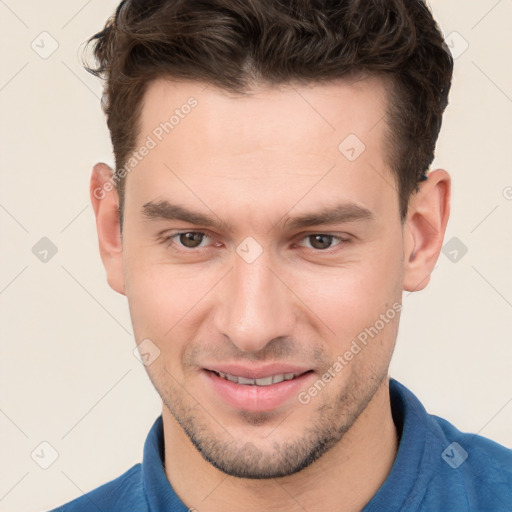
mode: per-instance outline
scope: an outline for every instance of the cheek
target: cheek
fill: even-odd
[[[160,339],[174,326],[185,313],[185,306],[188,302],[187,297],[189,290],[179,281],[171,277],[171,267],[162,265],[145,264],[143,257],[129,258],[125,265],[125,275],[126,289],[132,323],[138,340],[141,336],[146,337]]]
[[[125,270],[125,279],[128,284],[127,289],[127,295],[132,323],[137,342],[148,337],[158,345],[161,351],[182,350],[187,340],[194,337],[194,330],[199,328],[204,319],[205,298],[215,282],[215,276],[207,273],[191,273],[191,268],[187,267],[180,268],[174,265],[154,261],[143,265],[144,257],[131,258],[131,262],[127,263]]]
[[[325,333],[336,338],[337,350],[341,350],[363,331],[376,323],[382,314],[392,317],[383,331],[383,335],[392,337],[393,325],[398,319],[396,313],[397,304],[401,301],[402,266],[399,242],[377,247],[349,265],[341,267],[332,267],[296,276],[294,280],[297,293],[312,312],[317,315],[328,328]]]
[[[187,341],[195,336],[187,323],[189,316],[196,312],[192,307],[197,298],[181,281],[173,278],[170,266],[155,265],[147,268],[138,267],[129,270],[130,287],[127,295],[134,334],[137,344],[147,339],[151,340],[150,348],[159,355],[151,364],[146,366],[146,371],[156,388],[162,390],[169,386],[173,387],[174,379],[181,375],[180,365],[187,346]]]

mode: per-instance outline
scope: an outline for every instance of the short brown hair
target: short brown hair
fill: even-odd
[[[245,93],[255,84],[318,83],[359,74],[378,75],[391,78],[390,101],[387,117],[389,154],[388,163],[396,177],[401,220],[405,219],[411,194],[419,190],[418,183],[426,178],[425,174],[431,164],[451,83],[453,60],[444,44],[440,30],[423,0],[123,0],[102,30],[90,38],[98,67],[85,67],[92,73],[105,79],[103,106],[111,136],[116,164],[115,177],[135,147],[140,128],[141,104],[148,83],[157,78],[167,77],[209,83],[230,92]],[[115,181],[120,197],[120,213],[122,226],[125,175]]]

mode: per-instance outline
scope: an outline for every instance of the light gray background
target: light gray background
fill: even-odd
[[[1,438],[0,511],[47,510],[111,480],[141,460],[143,443],[150,427],[160,412],[160,402],[143,368],[133,354],[134,344],[126,299],[109,289],[98,252],[94,218],[88,195],[89,172],[96,161],[113,162],[109,139],[100,105],[101,83],[81,69],[79,48],[88,37],[101,28],[118,3],[111,0],[56,0],[50,1],[0,0],[0,30],[3,48],[0,75],[0,178],[1,261],[0,270],[1,345],[0,364],[0,432]],[[511,175],[512,117],[512,4],[511,0],[438,0],[430,2],[450,45],[457,55],[454,83],[434,166],[448,169],[453,179],[452,211],[445,242],[455,237],[469,250],[455,262],[442,253],[427,290],[405,295],[401,328],[391,373],[417,394],[431,413],[444,417],[464,431],[478,432],[512,448],[512,284]],[[48,237],[59,251],[42,263],[31,250],[42,237]],[[59,456],[47,470],[39,466],[51,462],[51,449],[39,443],[48,442]],[[59,44],[54,54],[47,56],[54,41]]]

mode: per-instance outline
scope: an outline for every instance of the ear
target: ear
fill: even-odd
[[[431,274],[441,251],[450,211],[450,204],[451,182],[449,174],[445,170],[438,169],[429,173],[427,179],[419,184],[420,190],[411,196],[407,216],[404,227],[404,291],[416,291],[424,289],[429,282]]]
[[[120,228],[119,205],[119,197],[112,178],[114,170],[104,163],[97,163],[93,169],[90,182],[90,195],[93,208],[95,213],[100,253],[107,275],[107,280],[112,289],[125,296],[125,291],[122,260],[122,242]]]

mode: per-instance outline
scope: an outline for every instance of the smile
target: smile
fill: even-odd
[[[297,367],[293,368],[289,365],[274,365],[282,368],[259,368],[259,370],[243,368],[239,366],[226,364],[232,373],[228,373],[218,368],[204,369],[201,373],[205,387],[204,388],[207,398],[215,403],[219,399],[225,404],[236,410],[243,410],[255,412],[262,412],[276,410],[287,405],[297,404],[297,395],[306,388],[308,384],[315,379],[314,371]],[[290,366],[284,369],[283,366]]]
[[[278,374],[256,379],[247,378],[240,376],[232,375],[227,373],[221,372],[213,372],[220,377],[225,379],[231,382],[244,385],[255,386],[270,386],[270,385],[293,379],[299,375],[298,373],[294,373]]]

